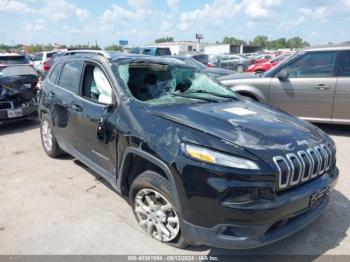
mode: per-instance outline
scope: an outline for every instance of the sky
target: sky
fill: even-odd
[[[113,0],[0,0],[0,43],[11,44],[45,44],[50,43],[69,44],[94,44],[96,40],[100,46],[104,47],[112,44],[116,44],[121,40],[129,40],[129,46],[140,46],[151,43],[157,38],[171,36],[176,40],[195,40],[195,34],[200,33],[204,35],[204,42],[222,41],[225,36],[231,36],[245,40],[251,40],[258,35],[266,35],[271,39],[299,36],[313,45],[350,41],[350,0]]]

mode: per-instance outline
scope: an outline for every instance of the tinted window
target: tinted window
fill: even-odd
[[[144,49],[142,52],[142,53],[147,55],[151,55],[151,50],[149,49]]]
[[[342,61],[340,70],[339,75],[340,76],[350,76],[350,52],[343,52],[345,53],[341,53],[341,61]]]
[[[112,104],[112,88],[105,74],[100,68],[93,65],[87,65],[85,69],[84,75],[82,95],[87,98],[95,102],[106,104]]]
[[[12,65],[19,64],[28,64],[30,63],[28,59],[24,56],[0,56],[0,64]]]
[[[56,84],[58,79],[58,77],[62,68],[62,64],[58,64],[58,66],[57,64],[51,73],[50,77],[49,78],[51,82]]]
[[[156,55],[158,56],[171,55],[170,49],[168,48],[157,48]]]
[[[336,56],[335,52],[316,52],[314,53],[309,53],[304,55],[294,62],[286,67],[287,73],[290,78],[296,78],[328,77],[334,76],[334,67]]]
[[[79,89],[80,80],[83,63],[80,61],[71,61],[73,62],[68,62],[64,65],[60,76],[59,85],[64,88],[75,93],[78,93]]]
[[[54,55],[58,53],[55,52],[51,53],[47,53],[47,58],[50,58]]]

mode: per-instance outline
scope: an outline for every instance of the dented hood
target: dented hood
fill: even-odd
[[[200,131],[223,139],[243,148],[261,158],[271,158],[270,152],[283,154],[318,144],[323,143],[330,138],[318,128],[306,122],[272,107],[249,101],[236,101],[234,102],[212,103],[189,105],[163,106],[151,109],[151,113],[160,117],[191,127]]]

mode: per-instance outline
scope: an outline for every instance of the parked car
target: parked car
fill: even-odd
[[[171,55],[171,53],[170,48],[166,47],[148,47],[144,48],[141,48],[140,50],[140,54],[147,55],[158,56]]]
[[[0,69],[0,124],[25,119],[34,119],[37,115],[37,91],[36,86],[38,79],[38,75],[32,66],[26,65],[11,65],[7,64],[7,66]],[[18,63],[23,60],[17,61],[15,62]]]
[[[213,68],[206,66],[200,62],[190,57],[177,55],[175,56],[164,56],[165,58],[169,58],[179,60],[190,66],[197,68],[197,69],[210,75],[215,78],[236,73],[236,72],[231,70],[219,68]]]
[[[263,63],[257,63],[250,66],[248,68],[246,72],[251,73],[255,73],[260,74],[265,72],[276,66],[292,55],[290,54],[283,54],[285,55],[281,55],[273,59]]]
[[[56,52],[45,52],[35,53],[37,54],[33,55],[32,60],[34,64],[34,68],[36,69],[39,74],[45,74],[45,62],[51,58],[54,55],[60,53],[55,51]]]
[[[75,157],[108,181],[117,192],[128,197],[140,227],[153,238],[177,247],[202,244],[224,248],[251,248],[267,244],[288,236],[309,224],[321,214],[329,200],[329,193],[335,186],[338,176],[334,143],[329,136],[315,126],[273,108],[240,97],[200,71],[169,59],[99,51],[76,51],[59,60],[53,67],[45,80],[40,99],[39,113],[41,120],[40,130],[44,152],[51,157],[58,157],[65,152]]]
[[[258,64],[267,62],[273,59],[274,57],[273,55],[269,54],[261,54],[259,55],[258,55],[254,57],[255,61],[255,64]]]
[[[220,78],[221,82],[232,90],[256,100],[265,103],[275,106],[296,116],[312,122],[342,124],[350,124],[350,109],[349,105],[350,99],[349,83],[350,69],[350,46],[330,46],[310,48],[303,50],[286,60],[281,64],[267,72],[260,77],[252,75],[243,76],[236,76],[234,75]]]
[[[210,56],[209,59],[208,66],[210,67],[214,67],[227,69],[239,72],[240,73],[245,72],[246,70],[250,65],[255,63],[255,59],[249,59],[246,57],[242,55],[216,55],[214,56]]]
[[[31,65],[31,62],[23,55],[18,54],[14,53],[0,53],[0,71],[4,68],[15,65]]]

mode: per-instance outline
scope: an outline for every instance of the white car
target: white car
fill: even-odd
[[[58,53],[60,52],[41,52],[36,54],[35,54],[32,59],[33,63],[34,63],[34,67],[39,73],[43,73],[45,72],[44,67],[44,62],[51,58],[53,55]]]

